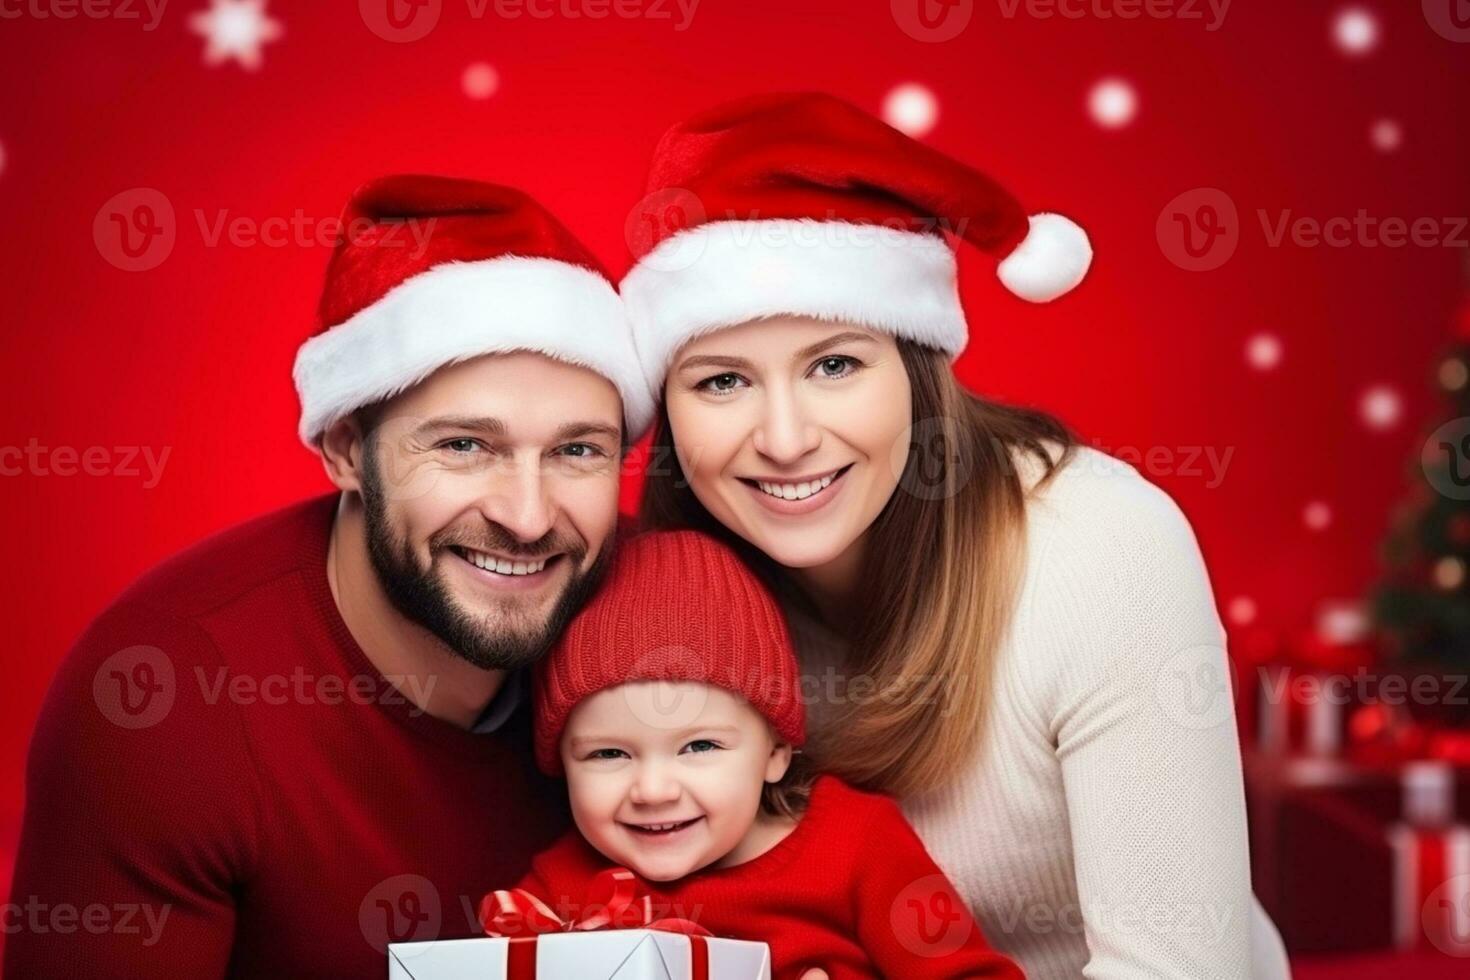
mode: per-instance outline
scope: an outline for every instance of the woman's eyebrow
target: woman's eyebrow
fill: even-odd
[[[678,366],[677,371],[698,367],[722,367],[748,370],[752,368],[751,362],[744,358],[732,355],[693,355],[681,361]],[[812,344],[796,352],[795,359],[806,359],[840,344],[852,342],[873,342],[874,338],[868,334],[855,331],[844,331]]]
[[[752,369],[752,362],[744,358],[731,355],[693,355],[680,362],[678,369],[682,370],[694,367],[730,367],[748,370]]]
[[[854,331],[847,331],[824,339],[798,351],[796,357],[800,359],[806,359],[832,347],[849,342],[873,341],[872,335]]]

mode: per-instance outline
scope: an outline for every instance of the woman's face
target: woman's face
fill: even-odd
[[[909,380],[894,338],[862,327],[807,318],[785,317],[750,322],[693,339],[675,355],[665,387],[666,404],[678,458],[697,498],[717,520],[786,568],[815,568],[837,560],[860,539],[893,494],[906,459],[911,413]]]

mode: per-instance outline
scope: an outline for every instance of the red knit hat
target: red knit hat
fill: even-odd
[[[798,668],[784,618],[772,595],[734,552],[711,538],[693,531],[647,532],[622,545],[604,586],[571,623],[535,674],[535,748],[537,765],[548,775],[561,775],[560,739],[572,709],[591,694],[634,680],[703,681],[742,696],[769,721],[780,738],[797,747],[805,742],[805,710],[799,694]]]
[[[298,434],[313,449],[324,431],[354,410],[398,394],[444,366],[484,354],[531,350],[596,371],[620,390],[628,440],[634,440],[652,418],[652,399],[638,363],[624,309],[611,281],[590,253],[546,210],[521,191],[491,184],[444,177],[401,175],[372,180],[353,195],[342,216],[343,235],[328,267],[316,334],[299,349],[293,373],[302,408]]]
[[[768,315],[801,315],[854,322],[958,356],[969,339],[959,299],[955,256],[944,234],[969,242],[999,259],[998,276],[1011,292],[1034,303],[1055,299],[1080,283],[1091,263],[1091,246],[1083,230],[1061,214],[1028,214],[1011,194],[993,179],[915,140],[842,100],[819,93],[756,96],[713,109],[672,128],[656,150],[644,203],[629,224],[637,262],[621,283],[645,371],[656,391],[661,387],[670,358],[689,338]]]

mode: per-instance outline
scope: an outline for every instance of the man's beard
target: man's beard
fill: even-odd
[[[586,543],[565,541],[553,531],[532,545],[522,544],[497,524],[486,525],[483,540],[467,542],[464,534],[443,530],[430,539],[430,567],[420,568],[410,542],[394,533],[374,454],[370,448],[364,454],[362,493],[370,558],[378,578],[391,602],[402,615],[433,633],[456,655],[475,666],[487,670],[512,670],[533,664],[542,658],[598,585],[611,560],[612,535],[587,571],[577,571],[586,557]],[[533,557],[558,552],[571,570],[569,579],[543,623],[515,623],[513,613],[500,623],[471,613],[456,602],[442,574],[435,571],[434,556],[448,552],[451,544],[504,555]]]

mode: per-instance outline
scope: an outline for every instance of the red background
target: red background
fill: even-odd
[[[1430,30],[1417,3],[1372,3],[1383,37],[1374,52],[1349,58],[1330,42],[1336,3],[1236,1],[1216,32],[1197,19],[1005,16],[1006,3],[976,0],[970,25],[951,42],[922,44],[901,30],[887,0],[703,0],[685,32],[668,19],[473,18],[463,0],[444,0],[439,26],[417,43],[390,44],[368,30],[355,2],[270,3],[284,36],[264,46],[262,67],[208,66],[188,20],[207,0],[172,0],[154,32],[132,20],[24,16],[0,21],[0,202],[4,316],[0,446],[145,446],[171,454],[156,488],[139,477],[27,475],[0,477],[8,668],[0,696],[0,884],[6,886],[21,809],[24,748],[52,670],[86,622],[144,568],[215,529],[328,487],[315,459],[296,442],[291,358],[311,326],[326,247],[207,244],[199,221],[334,216],[358,182],[394,170],[470,175],[526,188],[559,214],[620,274],[629,262],[623,229],[657,135],[683,114],[757,90],[832,90],[876,112],[894,85],[916,81],[936,94],[941,116],[925,140],[1001,178],[1032,210],[1060,209],[1089,228],[1098,254],[1090,280],[1069,299],[1033,308],[1005,297],[985,256],[963,255],[963,291],[975,334],[960,371],[982,393],[1053,409],[1098,446],[1234,449],[1224,480],[1144,469],[1179,501],[1197,528],[1221,605],[1247,595],[1266,625],[1305,626],[1323,598],[1361,597],[1379,572],[1378,544],[1438,411],[1433,372],[1462,292],[1462,248],[1270,247],[1255,213],[1409,219],[1470,215],[1470,133],[1462,124],[1470,51]],[[1170,263],[1156,237],[1156,221],[1170,199],[1197,186],[1222,188],[1240,209],[1240,249],[1217,271],[1195,273]],[[166,261],[143,273],[117,269],[94,244],[93,219],[112,196],[139,186],[162,192],[176,212],[177,243]],[[1117,75],[1136,85],[1141,105],[1132,126],[1105,130],[1087,115],[1087,91],[1101,78]],[[1383,431],[1362,424],[1358,400],[1375,383],[1402,394],[1403,420]],[[1252,369],[1244,348],[1258,330],[1279,336],[1285,356],[1274,372]],[[500,88],[487,100],[466,97],[460,76],[476,60],[495,66]],[[1402,125],[1403,147],[1389,154],[1374,148],[1368,129],[1385,115]],[[1314,532],[1301,517],[1309,500],[1329,504],[1332,524]]]

